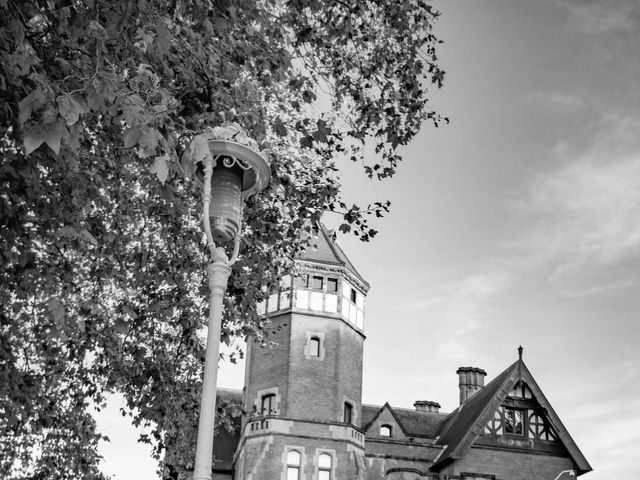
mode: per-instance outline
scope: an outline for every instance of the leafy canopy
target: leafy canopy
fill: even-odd
[[[265,192],[247,203],[240,261],[235,264],[226,302],[222,341],[265,327],[254,306],[292,265],[292,260],[307,244],[310,223],[329,210],[343,216],[342,231],[351,231],[365,241],[375,235],[366,218],[387,211],[388,201],[362,207],[342,202],[336,162],[350,159],[362,163],[367,176],[381,178],[392,176],[401,159],[397,148],[410,142],[426,119],[436,125],[444,119],[427,106],[429,87],[442,85],[443,71],[438,67],[432,25],[438,14],[424,0],[346,1],[338,0],[190,0],[0,0],[0,373],[0,475],[4,478],[101,478],[96,447],[101,437],[90,414],[93,407],[103,405],[105,392],[122,392],[134,423],[148,425],[158,460],[170,449],[173,464],[182,470],[192,468],[192,427],[196,422],[203,358],[203,328],[206,317],[205,251],[199,219],[200,191],[180,174],[179,157],[201,139],[207,127],[235,121],[271,153],[272,183]],[[375,144],[376,160],[363,159],[364,142]]]

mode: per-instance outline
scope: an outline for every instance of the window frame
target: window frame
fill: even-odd
[[[317,458],[318,474],[317,476],[318,480],[324,480],[322,473],[325,472],[327,473],[328,477],[326,477],[326,480],[332,480],[333,464],[333,456],[329,453],[325,451],[319,453]],[[321,457],[325,457],[329,459],[329,465],[325,466],[321,465]]]
[[[345,401],[343,407],[343,423],[350,424],[348,425],[353,425],[353,404],[347,401]]]
[[[310,288],[313,290],[318,291],[324,291],[325,277],[324,277],[320,275],[312,275],[310,284]],[[316,286],[316,282],[319,282],[319,286]]]
[[[384,424],[380,426],[379,431],[379,436],[385,438],[392,438],[393,436],[393,427],[388,424]],[[383,429],[384,429],[388,430],[388,434],[383,434]]]
[[[296,275],[296,279],[295,286],[305,288],[309,288],[309,274],[302,274],[297,276]]]
[[[319,336],[315,335],[309,339],[309,356],[312,357],[320,357],[321,347],[321,340]]]
[[[288,449],[286,455],[286,480],[290,480],[289,477],[289,472],[294,470],[296,476],[295,480],[299,480],[301,471],[302,459],[302,453],[297,449]],[[295,453],[297,456],[297,462],[290,462],[290,454]]]
[[[266,393],[261,396],[260,411],[260,416],[267,416],[276,414],[276,409],[277,401],[275,393]],[[269,405],[269,409],[265,415],[265,401],[268,401]]]
[[[509,435],[521,437],[527,437],[528,427],[526,423],[527,417],[526,412],[527,411],[523,409],[506,406],[504,408],[504,434]],[[517,419],[518,415],[520,418],[520,432],[517,432]],[[511,412],[513,412],[513,417],[511,425],[510,423],[511,419],[508,418]],[[508,431],[511,427],[512,431]]]

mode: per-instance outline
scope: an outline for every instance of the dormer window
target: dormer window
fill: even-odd
[[[380,429],[379,433],[381,437],[392,437],[392,427],[389,425],[382,425],[380,428]]]

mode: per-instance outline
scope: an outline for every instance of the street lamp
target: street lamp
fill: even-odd
[[[203,223],[211,258],[208,268],[210,295],[210,305],[204,374],[200,410],[193,480],[211,480],[217,380],[223,300],[232,266],[237,259],[240,243],[243,202],[250,196],[264,189],[270,181],[270,169],[264,154],[257,153],[257,144],[236,123],[222,127],[210,128],[203,134],[196,137],[182,159],[182,167],[188,175],[195,174],[196,180],[203,188]],[[231,259],[222,245],[232,240],[234,241]]]

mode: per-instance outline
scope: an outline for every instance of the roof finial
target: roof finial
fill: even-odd
[[[523,347],[520,345],[518,348],[519,360],[522,361]]]

